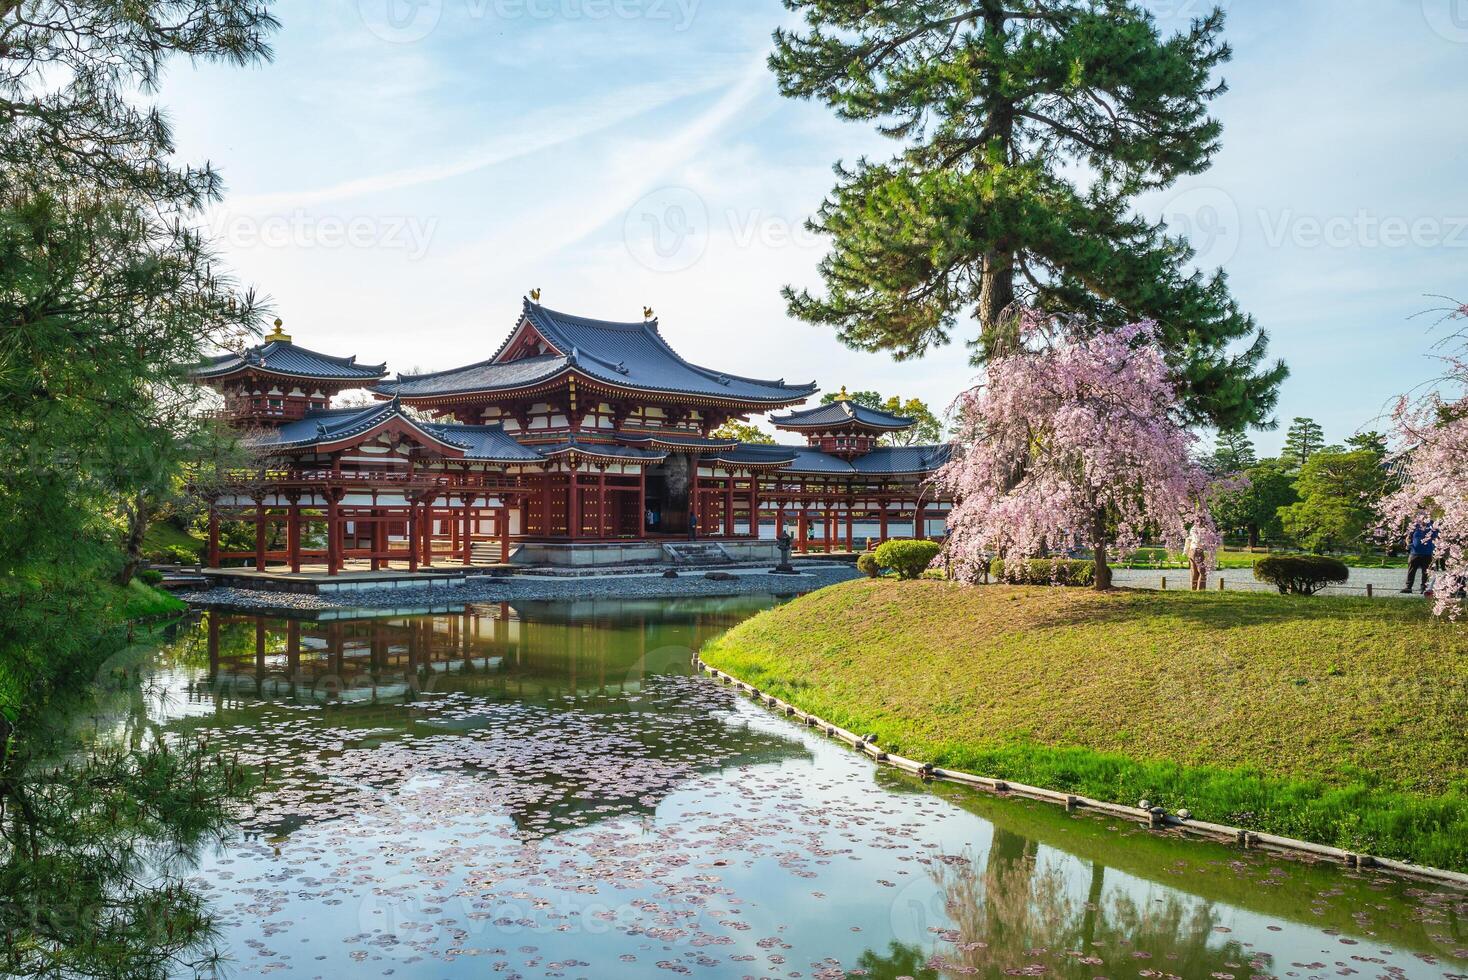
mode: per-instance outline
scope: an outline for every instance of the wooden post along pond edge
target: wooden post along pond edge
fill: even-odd
[[[1295,857],[1330,860],[1349,868],[1375,868],[1401,876],[1436,882],[1468,890],[1468,874],[1403,862],[1296,839],[1192,819],[1190,815],[1167,813],[1160,807],[1135,807],[1087,798],[1068,793],[938,767],[879,749],[874,736],[856,734],[800,709],[733,676],[707,665],[695,654],[693,668],[724,685],[730,685],[764,705],[844,743],[875,760],[926,780],[936,778],[1002,795],[1010,795],[1056,803],[1070,812],[1081,808],[1142,823],[1153,829],[1179,829],[1185,834],[1250,848],[1260,848]]]

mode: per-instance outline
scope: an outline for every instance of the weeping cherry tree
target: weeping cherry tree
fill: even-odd
[[[1109,332],[1084,329],[1086,324],[1027,313],[1019,317],[1022,344],[1017,351],[990,360],[984,382],[959,398],[955,457],[934,479],[955,498],[944,555],[960,578],[973,582],[985,574],[990,557],[1001,556],[1012,569],[1018,560],[1053,554],[1078,546],[1094,550],[1098,591],[1111,588],[1110,552],[1133,550],[1149,531],[1170,547],[1180,547],[1191,529],[1212,552],[1219,540],[1207,506],[1211,478],[1190,454],[1197,437],[1178,420],[1179,392],[1158,342],[1156,325],[1144,321]]]
[[[1438,533],[1436,555],[1442,566],[1435,579],[1436,613],[1457,619],[1465,610],[1464,592],[1468,587],[1468,328],[1463,328],[1449,339],[1461,342],[1466,351],[1443,358],[1447,369],[1442,384],[1421,399],[1401,398],[1393,412],[1398,447],[1392,458],[1402,477],[1402,485],[1379,503],[1383,530],[1396,540],[1417,520],[1431,518]],[[1451,321],[1468,321],[1468,303],[1447,310],[1446,318]]]

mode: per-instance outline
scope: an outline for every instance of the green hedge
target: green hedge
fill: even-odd
[[[876,578],[880,575],[881,569],[876,560],[875,554],[871,552],[866,552],[859,555],[856,561],[856,565],[859,570],[871,578]]]
[[[880,568],[889,569],[896,572],[902,579],[918,579],[937,556],[941,547],[935,542],[923,540],[894,540],[883,543],[874,551],[874,561]]]
[[[1037,559],[1023,560],[1009,566],[1004,559],[995,558],[990,564],[990,574],[996,581],[1018,584],[1084,587],[1093,585],[1095,580],[1095,564],[1091,561],[1068,559]]]
[[[1281,594],[1314,595],[1327,585],[1343,583],[1349,579],[1349,568],[1345,563],[1330,557],[1301,555],[1297,556],[1270,556],[1255,563],[1253,573],[1256,580],[1275,585]]]

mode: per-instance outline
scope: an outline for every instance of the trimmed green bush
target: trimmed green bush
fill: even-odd
[[[866,552],[861,554],[857,557],[856,564],[857,568],[871,578],[877,578],[880,574],[880,567],[876,560],[875,554],[871,552]]]
[[[881,568],[890,569],[898,573],[901,578],[911,580],[919,578],[937,556],[941,547],[935,542],[923,540],[892,540],[884,543],[877,548],[873,555],[875,563]]]
[[[1255,563],[1253,571],[1256,580],[1275,585],[1281,594],[1314,595],[1329,584],[1338,584],[1347,581],[1349,574],[1349,566],[1337,559],[1321,556],[1294,555],[1266,557]]]
[[[1089,587],[1095,583],[1095,564],[1091,561],[1068,559],[1033,559],[1020,561],[1011,566],[1002,559],[996,558],[991,563],[989,573],[996,581],[1017,584],[1040,585],[1056,585],[1076,587]]]
[[[155,586],[161,583],[164,577],[162,573],[154,569],[141,569],[136,572],[136,577],[145,584],[151,586]]]

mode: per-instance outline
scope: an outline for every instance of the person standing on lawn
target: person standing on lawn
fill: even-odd
[[[1207,589],[1209,559],[1208,550],[1198,527],[1194,526],[1189,531],[1184,547],[1190,570],[1192,591],[1203,591]]]
[[[1414,589],[1414,583],[1419,570],[1422,577],[1421,591],[1426,594],[1429,584],[1430,567],[1434,555],[1438,532],[1430,519],[1421,519],[1414,523],[1406,539],[1409,552],[1409,567],[1406,587],[1400,591],[1404,594],[1410,594]]]

